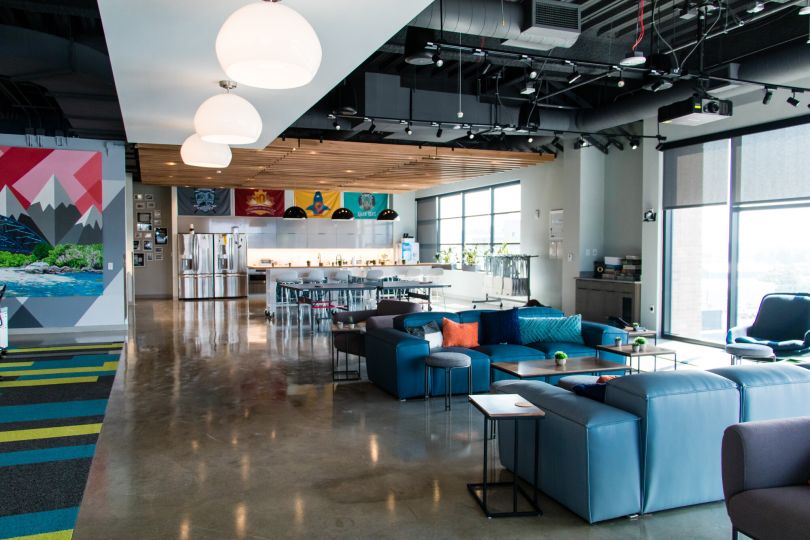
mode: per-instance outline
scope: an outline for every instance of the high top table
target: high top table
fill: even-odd
[[[629,358],[628,359],[631,374],[633,358],[637,358],[638,365],[636,371],[640,374],[640,358],[644,356],[652,356],[654,360],[654,371],[657,371],[657,356],[671,355],[674,366],[674,370],[677,370],[677,353],[673,350],[647,344],[644,346],[643,350],[633,351],[632,345],[623,345],[617,346],[609,345],[597,345],[596,350],[598,357],[600,352],[608,352]]]

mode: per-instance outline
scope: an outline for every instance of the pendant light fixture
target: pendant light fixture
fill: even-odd
[[[216,168],[226,168],[230,164],[232,156],[231,149],[225,144],[214,143],[203,141],[197,133],[188,137],[181,146],[180,152],[182,160],[186,165],[201,167]]]
[[[282,4],[277,0],[250,3],[230,15],[221,28],[216,38],[216,53],[220,64],[229,78],[247,86],[269,89],[288,89],[301,87],[311,82],[318,70],[322,60],[322,48],[316,32],[306,19],[296,11]]]
[[[332,214],[331,219],[334,220],[338,220],[347,221],[354,220],[355,217],[352,211],[344,207],[342,207],[335,210]]]
[[[307,219],[306,211],[302,208],[298,206],[291,206],[285,210],[283,215],[283,219],[294,220],[300,220]]]
[[[233,81],[223,80],[218,83],[227,92],[209,98],[202,103],[197,110],[194,117],[195,130],[202,140],[207,142],[238,145],[243,144],[250,144],[257,141],[262,131],[262,119],[255,107],[245,99],[229,92],[237,86]]]
[[[397,212],[390,208],[386,208],[377,215],[377,221],[395,221],[399,220],[399,216]]]

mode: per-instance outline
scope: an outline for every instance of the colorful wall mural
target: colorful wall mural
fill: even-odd
[[[100,296],[104,288],[103,278],[102,155],[96,151],[69,150],[0,146],[0,283],[8,284],[7,295],[13,297],[81,296]]]

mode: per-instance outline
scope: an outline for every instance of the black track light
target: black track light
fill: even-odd
[[[573,72],[567,77],[567,81],[569,85],[570,85],[574,83],[581,78],[581,74],[575,68]]]
[[[409,122],[405,130],[405,133],[410,136],[413,132],[412,131],[411,125]]]
[[[763,105],[768,105],[771,100],[773,95],[773,91],[769,88],[766,87],[764,90],[764,94],[762,102]]]
[[[534,140],[532,136],[530,135],[527,140],[529,144],[533,143]]]
[[[467,132],[467,136],[470,140],[474,139],[475,135],[470,128]]]
[[[537,79],[538,75],[539,75],[537,71],[533,69],[529,72],[528,77],[532,80]]]
[[[800,103],[798,99],[795,97],[795,93],[794,93],[786,99],[786,102],[792,106],[795,107]]]
[[[662,151],[663,149],[663,144],[664,143],[660,142],[656,145],[656,150],[658,151]]]
[[[638,138],[632,137],[630,138],[629,139],[629,144],[631,149],[634,150],[638,149],[640,142]]]
[[[556,136],[556,134],[551,143],[551,145],[556,147],[560,142],[560,140],[559,136]]]
[[[371,120],[371,123],[368,129],[368,133],[371,134],[373,134],[376,130],[377,127],[374,121],[375,120]]]
[[[581,136],[579,137],[578,137],[573,146],[575,150],[578,150],[582,148],[587,146],[587,143],[585,139]]]
[[[444,65],[444,61],[441,56],[441,52],[440,50],[433,54],[432,59],[436,67],[441,67]]]
[[[334,120],[332,124],[335,130],[340,130],[341,128],[341,127],[337,120]]]
[[[437,138],[441,138],[442,136],[443,130],[441,126],[439,126],[437,130],[436,135]]]

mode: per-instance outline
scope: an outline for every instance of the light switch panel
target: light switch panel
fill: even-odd
[[[113,262],[108,262],[107,264],[107,268],[110,272],[111,271],[114,269],[114,265]]]

